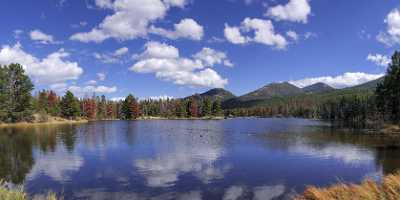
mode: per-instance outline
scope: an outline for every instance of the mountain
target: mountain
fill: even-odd
[[[186,99],[191,98],[195,98],[196,100],[200,100],[208,98],[214,101],[217,100],[222,101],[220,102],[225,101],[236,97],[234,94],[224,89],[220,88],[215,88],[200,94],[195,94],[191,96],[184,98]]]
[[[285,83],[275,83],[269,84],[261,88],[249,93],[239,97],[239,100],[243,101],[256,100],[260,100],[269,99],[275,97],[286,97],[295,95],[303,93],[301,89],[287,82],[283,82]]]
[[[282,83],[275,83],[269,84],[261,88],[237,98],[230,99],[222,103],[223,108],[251,107],[261,105],[267,101],[274,99],[295,96],[303,93],[302,89],[295,86],[287,82]]]
[[[379,78],[375,80],[364,83],[360,85],[355,86],[347,88],[344,89],[349,89],[366,90],[375,90],[378,84],[379,83],[383,82],[384,78],[385,77],[380,77],[382,78]]]
[[[312,85],[310,85],[306,87],[302,88],[302,91],[306,93],[314,93],[327,92],[335,90],[334,88],[324,83],[318,82],[320,83],[316,83]]]

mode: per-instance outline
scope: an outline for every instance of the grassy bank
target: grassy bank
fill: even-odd
[[[28,122],[8,123],[0,123],[0,127],[20,127],[36,125],[47,125],[66,124],[70,124],[87,123],[88,121],[88,120],[81,118],[75,119],[71,119],[71,120],[63,118],[57,117],[47,117],[46,119],[42,119],[39,117],[35,115],[34,118],[35,118],[32,122]]]
[[[373,181],[368,179],[359,185],[353,184],[346,184],[340,183],[327,188],[308,187],[305,192],[301,195],[294,198],[296,200],[395,200],[400,199],[400,172],[392,175],[388,175],[384,177],[382,183],[377,183]]]
[[[16,189],[8,189],[4,182],[0,181],[0,199],[3,200],[26,200],[30,199],[26,193],[24,192],[22,188]],[[58,199],[54,193],[49,193],[46,195],[36,196],[32,199],[35,200],[56,200]]]

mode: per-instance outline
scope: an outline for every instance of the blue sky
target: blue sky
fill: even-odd
[[[92,93],[103,94],[110,98],[122,97],[130,93],[142,98],[160,96],[182,97],[197,92],[203,92],[214,87],[223,87],[238,95],[251,91],[271,82],[290,81],[299,86],[303,86],[321,81],[339,88],[353,85],[377,78],[385,72],[390,56],[400,43],[400,2],[395,0],[334,0],[137,0],[42,0],[29,3],[21,0],[5,0],[0,2],[0,11],[4,17],[0,22],[0,64],[20,62],[34,81],[37,89],[53,89],[60,93],[69,89],[81,96]]]

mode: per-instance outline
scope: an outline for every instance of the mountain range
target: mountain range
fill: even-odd
[[[341,89],[336,89],[322,82],[316,83],[303,88],[300,88],[288,82],[278,83],[271,83],[241,96],[236,96],[232,93],[224,89],[220,88],[212,89],[204,93],[193,95],[185,98],[194,98],[197,100],[201,100],[207,98],[214,100],[218,100],[222,102],[222,107],[226,109],[239,108],[245,108],[266,105],[272,102],[288,100],[287,99],[292,97],[301,98],[326,98],[338,96],[351,95],[359,93],[372,93],[375,89],[378,83],[383,81],[383,77],[360,85]]]

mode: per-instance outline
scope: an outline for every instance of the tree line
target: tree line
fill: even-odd
[[[363,89],[353,89],[317,94],[310,94],[291,97],[274,99],[265,105],[249,108],[241,108],[225,110],[225,115],[232,116],[249,116],[272,117],[297,117],[318,119],[322,119],[341,123],[346,126],[358,127],[375,126],[379,126],[385,123],[399,124],[400,120],[400,53],[396,51],[392,57],[391,62],[388,67],[383,81],[378,84],[375,90],[370,91]]]
[[[56,92],[49,90],[43,90],[31,95],[34,87],[30,78],[26,75],[22,66],[18,64],[9,64],[11,65],[0,66],[0,122],[7,123],[11,123],[36,120],[42,122],[48,121],[49,117],[58,117],[70,119],[84,118],[90,120],[118,119],[129,120],[145,117],[182,118],[193,118],[219,116],[223,115],[220,101],[207,98],[203,99],[190,98],[186,99],[153,99],[139,100],[130,94],[124,100],[116,101],[108,100],[104,95],[100,96],[93,95],[89,97],[77,98],[71,91],[67,91],[63,96],[58,96]]]
[[[220,101],[207,98],[163,99],[156,100],[152,99],[140,100],[129,94],[124,100],[118,101],[107,100],[104,95],[100,96],[92,95],[91,97],[77,98],[72,92],[68,91],[63,96],[59,96],[53,91],[43,90],[32,96],[34,87],[29,77],[25,75],[23,67],[18,64],[0,66],[0,122],[9,123],[23,121],[31,121],[35,118],[45,122],[49,116],[71,119],[82,118],[91,120],[114,119],[130,120],[145,117],[182,118],[191,118],[215,116],[237,117],[242,116],[276,117],[296,117],[321,119],[339,122],[353,126],[365,126],[371,124],[393,123],[397,125],[400,121],[400,52],[395,52],[387,69],[387,73],[382,82],[378,84],[375,91],[355,89],[316,94],[310,94],[285,98],[272,99],[269,103],[258,107],[230,109],[222,110]]]

